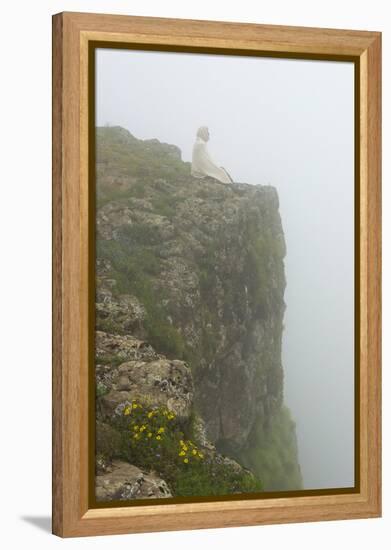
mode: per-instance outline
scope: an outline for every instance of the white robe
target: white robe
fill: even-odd
[[[228,184],[233,183],[229,175],[225,170],[225,169],[216,165],[211,158],[207,149],[207,144],[201,137],[197,137],[193,148],[191,174],[195,177],[202,178],[209,176],[223,183]]]

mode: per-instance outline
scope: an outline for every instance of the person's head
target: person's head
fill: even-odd
[[[209,141],[210,136],[209,132],[208,127],[204,126],[202,126],[198,129],[197,133],[197,137],[198,137],[205,141]]]

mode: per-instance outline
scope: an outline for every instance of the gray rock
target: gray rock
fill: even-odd
[[[112,416],[120,404],[127,402],[138,401],[166,407],[174,413],[178,419],[183,421],[188,420],[192,412],[193,400],[193,382],[190,369],[184,362],[177,360],[160,359],[145,361],[129,361],[121,364],[113,371],[110,384],[110,391],[102,397],[102,410],[104,415]]]
[[[96,497],[97,501],[127,500],[138,499],[163,498],[167,498],[172,496],[170,490],[165,481],[152,473],[147,474],[135,466],[119,460],[113,462],[108,472],[96,476],[95,480],[96,486]]]
[[[123,334],[130,333],[141,337],[146,334],[143,325],[146,315],[145,309],[138,299],[134,296],[126,295],[114,295],[113,290],[116,286],[116,281],[105,276],[97,277],[96,306],[96,325],[98,329],[107,330],[111,332]],[[105,268],[110,270],[110,263],[106,262]]]

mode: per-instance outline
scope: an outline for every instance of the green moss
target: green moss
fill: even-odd
[[[118,366],[122,363],[124,362],[124,358],[115,354],[114,355],[108,354],[104,355],[100,355],[97,361],[97,362],[102,365]]]
[[[167,356],[182,359],[184,356],[185,344],[182,336],[177,329],[168,323],[165,318],[160,309],[155,308],[156,313],[154,315],[150,313],[145,322],[145,327],[147,331],[149,340],[155,349],[163,351]],[[151,306],[149,312],[153,309]]]
[[[282,246],[280,240],[275,237],[271,231],[271,220],[264,220],[266,230],[259,227],[259,220],[254,220],[250,217],[246,222],[243,228],[244,233],[246,236],[247,250],[245,263],[247,267],[246,274],[249,294],[252,306],[258,311],[259,316],[263,317],[269,314],[278,307],[282,306],[283,294],[285,287],[285,281]],[[274,280],[277,284],[273,285]]]
[[[96,387],[96,398],[98,399],[103,396],[107,394],[109,392],[109,388],[107,386],[100,382],[97,382]]]
[[[98,330],[109,333],[110,334],[123,334],[125,333],[121,325],[114,320],[112,319],[101,318],[99,314],[99,312],[96,316],[95,322],[96,330]]]
[[[129,241],[97,240],[97,257],[109,260],[112,266],[110,277],[116,280],[114,291],[118,294],[128,294],[136,296],[143,305],[146,311],[146,318],[144,324],[150,344],[159,352],[178,359],[183,358],[185,347],[183,338],[179,331],[170,322],[167,311],[163,304],[164,293],[156,291],[153,282],[153,275],[160,272],[160,261],[155,250],[142,245],[137,239],[145,239],[150,242],[153,238],[150,233],[145,233],[141,231],[136,231],[131,234],[134,240],[131,248],[132,252],[129,251]],[[105,321],[101,320],[98,326],[101,330],[105,330]]]
[[[302,489],[302,481],[300,469],[298,462],[295,423],[292,421],[289,410],[284,406],[272,416],[270,425],[266,427],[262,421],[258,420],[249,440],[249,445],[236,458],[244,465],[262,478],[265,491],[275,491],[298,490]]]
[[[263,488],[261,481],[248,472],[244,471],[236,472],[234,468],[229,465],[210,462],[191,465],[181,470],[176,477],[172,485],[174,491],[176,496],[209,496],[226,495],[240,493],[261,492]]]
[[[121,230],[121,240],[131,246],[147,246],[159,244],[160,240],[159,236],[156,231],[154,227],[149,224],[138,223],[138,224],[132,223],[134,224],[123,226]],[[146,251],[151,255],[151,250]],[[142,252],[145,253],[145,248]]]
[[[176,207],[178,200],[174,200],[169,194],[165,193],[161,193],[156,196],[151,198],[151,202],[154,208],[155,212],[170,219],[172,219],[175,215]]]
[[[104,461],[110,461],[114,458],[117,458],[121,456],[121,433],[113,427],[98,420],[96,424],[95,445],[96,455],[104,459]]]

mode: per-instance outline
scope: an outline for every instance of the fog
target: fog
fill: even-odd
[[[216,163],[225,167],[235,181],[253,184],[270,184],[277,188],[280,200],[280,210],[287,246],[285,263],[287,283],[283,343],[283,362],[285,374],[285,400],[297,425],[299,457],[305,488],[349,487],[354,485],[354,103],[354,67],[352,63],[114,50],[98,50],[97,55],[97,125],[122,125],[139,139],[155,138],[179,146],[184,160],[190,161],[195,132],[200,125],[208,125],[210,132],[209,150]]]

